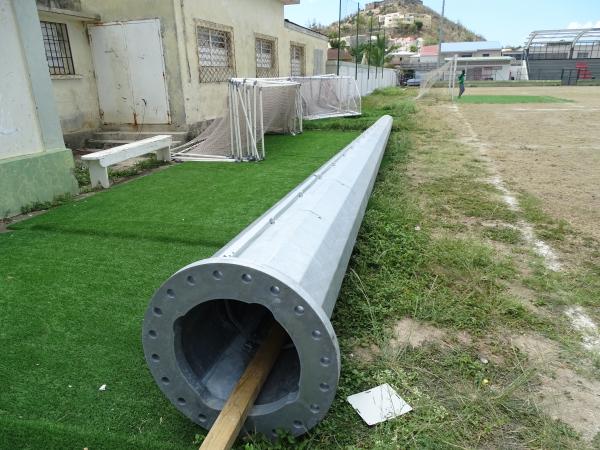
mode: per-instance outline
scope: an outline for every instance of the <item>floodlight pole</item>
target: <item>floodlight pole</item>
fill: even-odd
[[[443,59],[442,58],[442,50],[441,52],[442,47],[443,35],[444,35],[443,31],[443,27],[445,14],[445,0],[443,0],[442,7],[442,13],[440,22],[439,33],[438,55],[438,66],[439,68],[442,64]]]
[[[377,42],[377,46],[379,45],[379,41],[381,29],[381,24],[379,20],[378,21],[378,25]],[[377,78],[378,69],[378,65],[379,61],[378,62],[376,59],[375,64],[376,69],[375,78]],[[378,57],[379,59],[379,54]]]
[[[341,18],[342,4],[342,0],[339,0],[339,6],[338,27],[338,38],[337,59],[337,74],[339,77],[340,71],[340,62],[341,40]]]
[[[382,76],[382,80],[384,77],[384,70],[386,53],[386,34],[385,27],[384,25],[383,34],[383,47],[382,64],[382,68],[381,72]]]
[[[359,48],[359,22],[360,8],[360,4],[358,1],[357,6],[356,26],[356,30],[355,55],[355,80],[358,80],[358,58],[359,56],[358,52]]]
[[[370,69],[371,55],[372,41],[373,21],[373,16],[371,13],[370,20],[370,27],[369,38],[368,57],[368,74],[367,79],[370,79]]]

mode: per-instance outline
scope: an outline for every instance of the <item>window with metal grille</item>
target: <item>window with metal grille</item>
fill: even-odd
[[[291,76],[305,76],[305,66],[304,51],[304,47],[297,45],[292,44],[290,48],[291,70]]]
[[[44,46],[49,69],[51,75],[71,75],[75,74],[72,54],[66,24],[62,23],[48,22],[40,21]]]
[[[223,29],[219,29],[203,26],[198,26],[197,31],[199,62],[200,82],[218,82],[225,81],[235,76],[235,69],[232,39],[232,32]]]
[[[267,77],[277,77],[278,75],[277,59],[276,44],[275,40],[260,38],[256,38],[256,73],[258,78]]]

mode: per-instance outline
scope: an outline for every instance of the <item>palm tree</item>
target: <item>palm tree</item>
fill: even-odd
[[[371,45],[366,44],[364,52],[368,61],[374,66],[382,66],[391,59],[390,53],[391,53],[399,47],[394,45],[387,47],[385,37],[377,35],[375,41],[371,43]]]

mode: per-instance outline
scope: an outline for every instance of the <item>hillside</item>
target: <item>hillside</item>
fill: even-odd
[[[386,29],[386,35],[391,38],[396,38],[412,36],[423,38],[425,44],[431,44],[438,43],[438,36],[441,14],[413,0],[398,0],[394,2],[389,2],[384,6],[367,11],[362,10],[359,25],[359,34],[368,33],[368,14],[373,14],[374,29],[377,29],[377,16],[396,12],[404,14],[410,13],[427,14],[431,16],[431,26],[419,30],[414,25]],[[483,36],[478,35],[467,28],[459,22],[455,22],[444,19],[444,42],[452,42],[486,40]],[[342,36],[353,35],[356,31],[355,14],[342,19]],[[311,27],[325,34],[337,36],[338,24],[335,22],[327,26],[313,23]]]

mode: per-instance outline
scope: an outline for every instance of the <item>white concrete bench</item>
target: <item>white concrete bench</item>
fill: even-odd
[[[159,135],[153,137],[137,141],[105,150],[96,152],[82,156],[81,159],[87,162],[89,168],[91,183],[92,187],[97,187],[99,183],[103,188],[108,188],[110,185],[107,168],[112,165],[153,152],[157,154],[157,159],[164,161],[171,161],[170,147],[172,143],[172,135]]]

